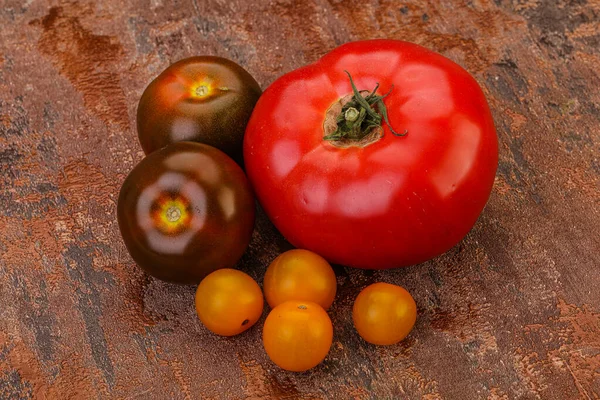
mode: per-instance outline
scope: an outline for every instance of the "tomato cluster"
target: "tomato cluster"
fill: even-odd
[[[232,157],[241,162],[242,137],[247,122],[261,91],[256,81],[243,68],[229,60],[217,57],[192,57],[175,63],[159,75],[144,92],[139,104],[137,117],[138,135],[143,149],[147,155],[131,172],[123,183],[118,200],[117,214],[120,230],[126,246],[135,262],[148,273],[160,279],[181,283],[197,283],[214,270],[233,267],[247,248],[254,228],[254,199],[250,185],[243,171]]]
[[[329,263],[318,255],[306,250],[296,249],[280,254],[268,267],[263,280],[263,290],[268,303],[272,309],[265,320],[263,328],[263,345],[267,354],[274,363],[283,369],[296,372],[302,372],[315,367],[326,358],[333,341],[333,326],[327,310],[332,304],[335,297],[337,285],[335,274]],[[246,330],[256,323],[262,313],[263,297],[260,287],[249,275],[234,269],[221,269],[210,274],[199,285],[196,294],[196,309],[199,318],[206,327],[214,333],[225,336],[236,335]],[[412,329],[416,320],[416,305],[411,295],[402,287],[385,283],[376,283],[365,288],[356,298],[352,315],[357,332],[367,342],[380,345],[390,345],[401,341]]]
[[[327,355],[333,339],[333,327],[328,312],[336,296],[337,282],[330,263],[369,269],[386,269],[420,263],[441,254],[459,242],[473,226],[490,195],[498,160],[497,138],[489,107],[478,83],[459,65],[418,45],[394,40],[373,40],[344,44],[312,64],[278,78],[263,94],[257,81],[237,63],[216,56],[191,57],[173,64],[152,81],[141,96],[137,113],[138,138],[146,156],[127,176],[119,194],[117,217],[123,240],[134,261],[151,276],[167,281],[198,284],[195,301],[198,318],[210,331],[223,336],[238,335],[259,322],[264,306],[263,293],[271,310],[263,325],[264,350],[275,364],[289,371],[303,371],[317,366]],[[351,315],[358,334],[367,342],[384,346],[397,343],[407,336],[416,322],[417,306],[411,295],[402,287],[386,283],[376,283],[365,288],[356,298]],[[277,256],[266,270],[262,287],[246,273],[233,269],[248,247],[254,229],[255,205],[253,192],[278,230],[297,248]]]

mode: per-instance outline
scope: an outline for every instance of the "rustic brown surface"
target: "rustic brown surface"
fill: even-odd
[[[0,399],[55,398],[129,398],[133,399],[256,398],[596,399],[600,399],[600,76],[600,2],[595,0],[353,1],[262,1],[180,0],[73,2],[0,0]],[[428,263],[399,270],[375,273],[338,268],[339,295],[330,312],[336,332],[330,355],[320,367],[303,374],[286,373],[271,365],[262,348],[260,324],[237,338],[219,338],[207,332],[197,320],[193,307],[194,287],[171,285],[147,277],[133,264],[120,238],[115,216],[117,192],[126,174],[143,155],[135,133],[135,108],[145,85],[171,62],[190,55],[215,54],[233,59],[249,70],[264,88],[280,75],[311,61],[343,42],[376,37],[398,38],[425,45],[460,63],[478,79],[489,98],[499,134],[500,165],[489,205],[468,237],[448,253]],[[376,347],[363,343],[353,329],[350,312],[353,298],[367,284],[379,280],[402,284],[413,293],[420,312],[414,332],[398,346]],[[267,264],[287,245],[261,214],[252,243],[240,266],[260,281]]]

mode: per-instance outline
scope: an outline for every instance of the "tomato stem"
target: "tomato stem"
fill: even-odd
[[[359,116],[361,114],[360,113],[356,108],[352,107],[349,107],[345,112],[344,116],[346,121],[351,122],[355,122]]]
[[[176,222],[180,219],[181,215],[181,211],[178,207],[174,206],[171,206],[166,212],[166,216],[169,222]]]
[[[208,94],[209,90],[209,89],[207,86],[203,85],[196,87],[196,96],[200,97],[204,97]]]
[[[336,119],[337,127],[335,131],[325,136],[324,139],[332,141],[343,139],[359,141],[371,133],[374,128],[381,126],[383,120],[386,124],[394,136],[404,136],[409,132],[406,130],[402,133],[396,132],[389,123],[387,109],[383,101],[392,91],[393,85],[387,93],[383,95],[377,95],[376,92],[379,87],[379,82],[372,91],[364,97],[359,91],[355,85],[351,75],[347,70],[343,71],[348,75],[353,92],[352,98],[343,107]]]

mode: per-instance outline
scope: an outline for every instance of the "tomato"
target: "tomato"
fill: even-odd
[[[246,171],[259,201],[274,224],[295,247],[307,249],[321,255],[330,262],[359,268],[384,269],[420,263],[445,252],[459,242],[471,229],[487,201],[493,185],[498,159],[497,138],[491,114],[483,93],[474,78],[449,59],[415,44],[393,40],[374,40],[349,43],[338,47],[315,63],[291,72],[279,78],[266,89],[255,107],[244,137],[244,156]],[[352,83],[361,94],[356,95]],[[378,91],[370,94],[378,83]]]
[[[145,153],[148,154],[173,142],[186,141],[195,141],[211,145],[220,149],[240,162],[242,154],[242,140],[245,128],[253,108],[261,93],[260,87],[253,77],[239,65],[227,59],[211,56],[203,56],[184,59],[170,66],[151,82],[142,95],[137,112],[137,124],[139,140]]]
[[[375,283],[362,290],[355,300],[353,308],[353,318],[354,324],[360,336],[369,343],[380,345],[389,345],[397,343],[406,337],[410,332],[415,324],[417,311],[415,302],[410,293],[400,286],[384,283]]]
[[[255,210],[253,196],[248,182],[241,168],[230,158],[214,147],[192,142],[179,142],[152,153],[135,166],[123,183],[118,199],[117,212],[119,227],[126,246],[134,261],[149,274],[160,279],[182,283],[196,283],[216,269],[232,267],[241,257],[248,245],[253,231]]]
[[[220,269],[206,276],[199,285],[196,292],[195,303],[197,314],[201,322],[212,332],[224,336],[232,336],[243,332],[253,326],[258,320],[262,314],[264,302],[261,290],[257,283],[246,273],[233,269]]]
[[[317,304],[312,302],[292,301],[287,301],[275,307],[269,314],[263,328],[263,342],[265,350],[272,361],[282,369],[297,372],[305,371],[318,365],[327,355],[331,346],[333,337],[333,329],[331,321],[325,310]]]
[[[335,273],[327,261],[315,253],[300,249],[294,249],[281,254],[270,264],[264,276],[263,287],[268,304],[273,308],[282,303],[289,300],[310,301],[321,305],[324,309],[328,309],[334,301],[337,285]]]

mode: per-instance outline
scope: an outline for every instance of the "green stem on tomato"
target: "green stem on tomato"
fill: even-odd
[[[351,75],[348,71],[344,71],[349,77],[353,92],[351,100],[345,104],[336,119],[337,129],[323,138],[330,141],[343,139],[359,141],[371,133],[374,128],[381,126],[383,120],[389,128],[393,135],[398,136],[405,136],[408,132],[399,133],[394,130],[389,123],[387,109],[383,101],[391,92],[393,85],[387,93],[381,96],[375,93],[379,87],[379,82],[376,86],[367,96],[363,97],[358,90],[355,85]],[[377,111],[372,107],[376,107]]]

